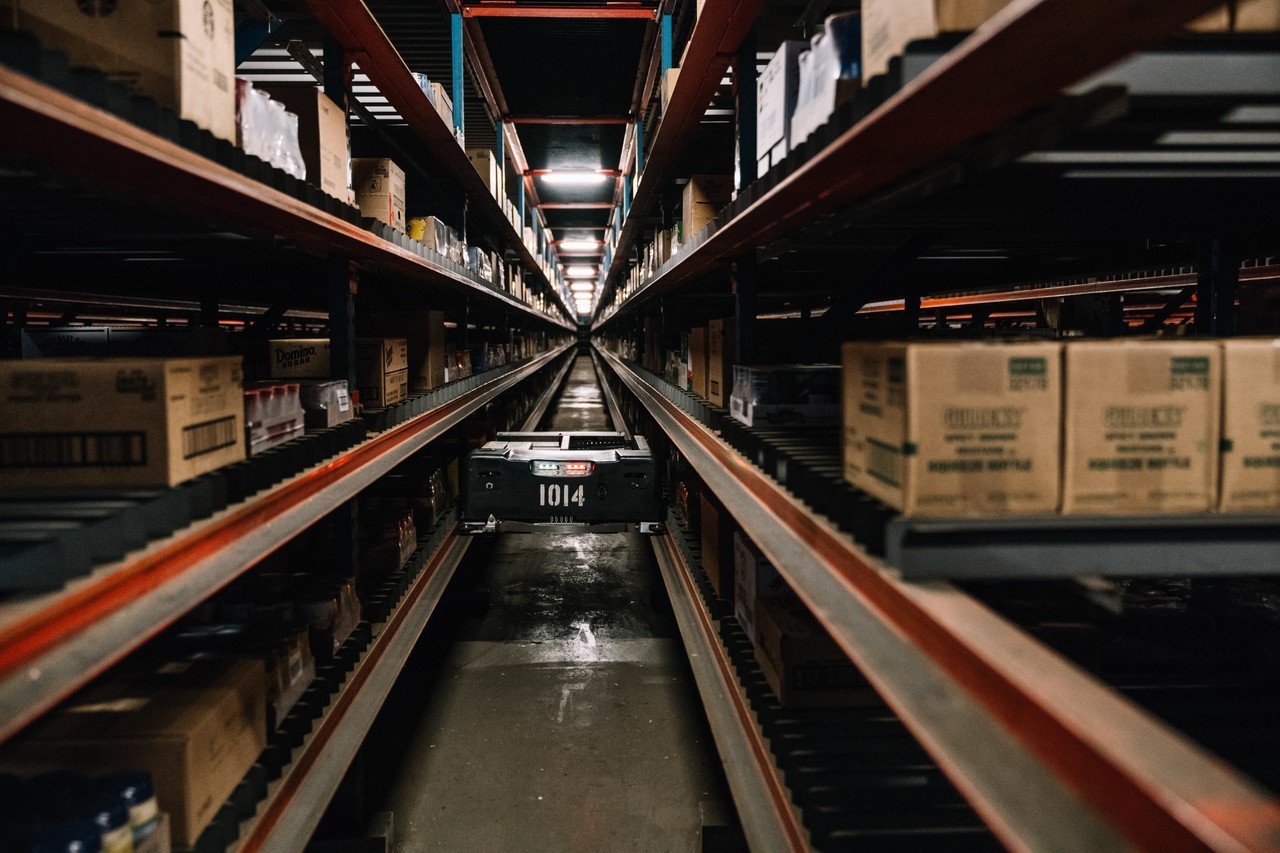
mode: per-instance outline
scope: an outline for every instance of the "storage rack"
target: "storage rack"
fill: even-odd
[[[352,341],[358,278],[374,292],[405,286],[414,301],[441,300],[465,306],[456,321],[464,342],[469,317],[568,337],[575,330],[560,293],[546,277],[363,4],[342,4],[341,13],[313,2],[317,17],[334,25],[348,52],[398,107],[468,199],[468,208],[549,297],[545,314],[384,225],[243,153],[148,102],[130,98],[99,75],[69,68],[64,58],[23,35],[0,34],[0,121],[12,130],[0,142],[7,165],[4,190],[26,200],[42,192],[64,203],[54,246],[89,256],[114,239],[127,248],[181,242],[198,264],[254,258],[325,274],[313,288],[264,311],[251,287],[199,288],[164,298],[122,287],[107,263],[97,277],[41,288],[9,287],[2,297],[24,303],[131,313],[215,315],[224,299],[245,325],[265,332],[288,316],[328,330],[335,341],[335,373],[351,375],[340,344]],[[561,343],[533,357],[463,379],[306,438],[170,490],[130,490],[111,497],[128,522],[108,519],[75,541],[124,555],[53,592],[15,596],[0,605],[0,740],[6,739],[144,644],[255,565],[407,460],[522,383],[555,370],[574,344]],[[408,568],[366,608],[366,621],[273,735],[268,749],[201,839],[200,849],[301,849],[316,827],[466,548],[450,516],[424,535]],[[54,227],[43,203],[32,216],[15,206],[4,214],[11,236]],[[77,210],[108,217],[103,228],[73,220]],[[129,542],[100,544],[94,539],[115,536],[128,526]],[[31,493],[32,499],[52,503],[54,493]]]
[[[995,306],[1055,298],[1152,292],[1155,306],[1127,312],[1116,332],[1155,328],[1175,315],[1226,331],[1229,318],[1209,312],[1216,288],[1276,280],[1271,254],[1242,269],[1219,269],[1181,250],[1117,253],[1102,232],[1125,227],[1124,216],[1184,226],[1203,240],[1274,227],[1274,174],[1232,182],[1230,155],[1197,154],[1213,176],[1182,175],[1209,188],[1206,214],[1181,207],[1191,193],[1121,207],[1119,192],[1142,193],[1177,180],[1176,168],[1123,183],[1096,176],[1058,197],[1064,172],[1090,160],[1089,149],[1151,151],[1150,132],[1228,130],[1196,100],[1224,80],[1212,64],[1237,50],[1272,68],[1274,41],[1185,46],[1159,54],[1161,41],[1211,4],[1015,2],[969,37],[911,45],[906,58],[761,179],[744,179],[736,200],[624,300],[618,296],[639,242],[638,228],[622,229],[592,330],[613,339],[637,335],[642,316],[666,324],[715,311],[736,316],[740,363],[752,364],[751,328],[764,304],[764,264],[787,276],[789,255],[833,276],[859,269],[828,288],[832,317],[893,313],[904,331],[919,328],[923,311],[971,310],[978,326]],[[601,353],[620,383],[863,672],[1002,842],[1015,848],[1106,847],[1250,849],[1271,847],[1280,816],[1276,797],[950,583],[908,580],[884,555],[905,561],[903,544],[919,546],[932,576],[953,556],[981,575],[999,553],[988,532],[887,520],[882,511],[834,488],[822,503],[806,504],[775,478],[775,465],[747,454],[727,416],[605,349]],[[693,665],[749,841],[762,849],[799,849],[811,844],[786,798],[787,781],[731,668],[719,613],[702,606],[688,559],[670,543],[654,543],[686,643],[699,654]],[[1025,245],[1022,252],[1048,251],[1019,232],[1068,230],[1084,249],[1043,283],[982,282],[930,280],[933,292],[904,284],[906,266],[929,246],[915,234],[957,227],[953,245]],[[1274,519],[1207,520],[1199,533],[1179,530],[1207,549],[1196,568],[1228,572],[1269,560]],[[1153,571],[1176,575],[1187,563],[1159,563],[1175,549],[1167,523],[1161,529],[1104,531],[1131,544]],[[1140,84],[1151,67],[1180,61],[1190,91],[1186,97],[1147,97]],[[875,550],[816,508],[879,525]],[[1240,103],[1274,104],[1280,92],[1243,73]],[[1022,222],[1036,193],[1062,203],[1064,211]],[[831,459],[805,453],[815,477],[841,478]],[[1061,539],[1056,552],[1063,572],[1081,551]],[[1136,51],[1152,50],[1118,71],[1096,73]],[[857,241],[900,248],[855,256]],[[1152,272],[1091,279],[1098,272],[1128,269]],[[1224,185],[1247,190],[1248,199],[1236,206]],[[1024,531],[1004,531],[1013,549],[1025,544]],[[852,244],[842,258],[828,248],[840,242]],[[672,164],[649,159],[655,176]],[[1012,197],[1011,212],[988,215]]]

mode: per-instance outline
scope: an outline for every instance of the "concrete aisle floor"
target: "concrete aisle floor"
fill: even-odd
[[[473,547],[476,579],[490,590],[488,611],[461,624],[410,735],[385,807],[394,813],[398,853],[435,851],[698,851],[704,813],[723,815],[730,807],[721,768],[648,542],[637,534],[585,535],[508,535]],[[589,358],[579,357],[558,406],[544,429],[609,429]]]

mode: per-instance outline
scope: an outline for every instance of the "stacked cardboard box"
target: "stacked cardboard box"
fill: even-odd
[[[1051,513],[1057,509],[1060,483],[1061,389],[1061,346],[1055,343],[999,344],[977,343],[868,344],[851,343],[844,346],[844,467],[846,480],[904,513],[943,516]]]
[[[704,490],[699,496],[702,555],[702,565],[716,593],[720,598],[732,600],[734,593],[734,566],[733,537],[735,522],[724,507],[711,495]]]
[[[866,80],[886,72],[891,59],[902,54],[909,42],[937,37],[940,33],[973,31],[1009,4],[1012,0],[863,0],[861,12],[862,22],[862,79]]]
[[[329,378],[331,374],[330,340],[326,338],[289,338],[268,340],[269,373],[272,378],[283,379],[295,379],[299,378],[322,379]]]
[[[721,175],[692,175],[685,186],[682,198],[682,224],[686,242],[716,219],[722,209],[731,201],[733,190],[733,181],[731,176]]]
[[[1134,341],[1078,341],[1065,347],[1066,394],[1065,399],[1063,513],[1118,515],[1154,513],[1205,512],[1214,507],[1217,492],[1221,346],[1215,341],[1175,340],[1142,340]]]
[[[707,392],[706,397],[712,405],[728,408],[733,385],[733,362],[735,355],[735,328],[733,319],[718,319],[710,321],[708,328],[707,343]]]
[[[0,361],[0,487],[61,486],[145,487],[172,486],[245,458],[244,412],[241,357],[210,358],[78,359],[44,359],[29,361]]]
[[[160,808],[171,816],[174,845],[190,849],[266,747],[267,684],[261,660],[229,659],[167,664],[156,672],[112,678],[89,688],[32,726],[21,736],[6,743],[3,760],[6,771],[27,772],[66,769],[82,772],[107,772],[141,768],[152,775]]]
[[[408,387],[408,346],[405,338],[357,338],[355,342],[356,374],[361,403],[373,407],[383,407],[392,405],[406,398]]]
[[[877,703],[878,696],[853,664],[802,603],[791,594],[777,594],[757,599],[755,616],[757,637],[755,657],[780,704],[789,708],[820,708],[843,707]]]
[[[127,2],[104,4],[0,0],[0,28],[13,19],[19,28],[36,34],[44,48],[64,52],[74,67],[99,68],[111,78],[127,85],[137,94],[149,97],[218,137],[234,143],[236,139],[235,72],[235,29],[232,0],[167,0],[163,2]],[[109,11],[94,12],[98,4]]]
[[[396,229],[406,232],[405,197],[405,172],[389,158],[353,158],[351,162],[352,184],[357,204],[363,216],[375,218]]]
[[[307,180],[328,194],[346,203],[350,197],[350,157],[346,116],[343,110],[323,93],[310,86],[302,87],[273,86],[264,88],[273,99],[281,102],[291,112],[298,116],[298,140],[306,170]]]

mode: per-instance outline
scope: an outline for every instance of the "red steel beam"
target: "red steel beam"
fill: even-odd
[[[568,7],[485,3],[479,4],[462,5],[462,15],[467,18],[493,17],[524,18],[589,19],[632,19],[655,20],[657,15],[657,8],[627,5],[621,6]]]
[[[512,124],[543,125],[626,125],[631,123],[632,119],[624,115],[601,115],[599,116],[506,116],[505,121]]]

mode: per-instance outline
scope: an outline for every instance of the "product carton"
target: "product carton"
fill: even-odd
[[[147,96],[218,137],[234,143],[236,139],[235,38],[232,0],[119,0],[115,2],[48,2],[44,0],[0,0],[0,29],[16,18],[18,28],[35,34],[44,48],[65,53],[73,66],[101,69],[113,80],[124,83],[137,94]]]
[[[0,361],[0,487],[76,486],[81,487],[169,487],[245,458],[244,412],[241,357],[157,359],[44,359],[24,362]]]
[[[762,176],[772,163],[779,163],[789,153],[790,119],[795,110],[799,83],[798,55],[809,47],[807,41],[789,40],[782,43],[757,81],[757,101],[756,124],[758,159],[765,164],[759,171]]]
[[[973,31],[1009,4],[1012,0],[862,0],[862,42],[863,80],[885,73],[891,59],[902,54],[909,42],[937,37],[940,33]]]
[[[775,568],[748,537],[741,531],[733,531],[734,562],[734,615],[745,633],[755,643],[759,642],[755,615],[758,598],[791,591],[789,587]]]
[[[468,159],[481,177],[482,182],[492,195],[499,199],[502,195],[503,177],[503,166],[497,160],[494,152],[486,148],[468,148],[466,152]]]
[[[990,344],[978,343],[848,343],[843,347],[844,479],[905,514],[944,517],[1054,513],[1058,506],[1060,478],[1061,394],[1061,346],[1055,343]]]
[[[411,392],[423,392],[432,390],[444,384],[446,361],[444,312],[436,310],[398,310],[394,311],[376,311],[363,315],[368,318],[368,328],[405,337],[407,344],[408,387]]]
[[[1223,395],[1221,481],[1219,507],[1222,512],[1274,512],[1280,509],[1280,339],[1233,339],[1223,341]]]
[[[1065,349],[1064,472],[1063,513],[1108,515],[1205,512],[1217,504],[1221,349],[1217,342],[1188,340],[1151,340],[1147,341],[1079,341]]]
[[[802,603],[790,593],[759,597],[756,604],[757,639],[755,657],[781,705],[790,708],[830,708],[873,704],[879,701],[877,695],[858,670]]]
[[[1197,19],[1188,25],[1188,29],[1197,32],[1223,33],[1228,32],[1271,32],[1280,31],[1280,0],[1235,0]]]
[[[718,597],[732,601],[734,576],[733,553],[733,541],[734,521],[722,505],[704,491],[700,496],[700,518],[702,555],[702,565]]]
[[[357,204],[363,216],[375,218],[396,229],[406,231],[405,198],[405,172],[389,158],[355,158],[351,160],[352,182]]]
[[[708,327],[707,360],[707,399],[714,406],[729,407],[733,384],[733,361],[735,353],[734,321],[730,319],[711,320]]]
[[[665,116],[666,111],[677,83],[679,74],[679,67],[673,67],[664,72],[661,79],[660,90],[660,101],[662,112]]]
[[[691,386],[693,393],[705,399],[707,395],[707,327],[698,327],[690,330],[689,337],[689,351]]]
[[[356,338],[355,345],[357,384],[362,404],[374,407],[389,406],[404,399],[408,392],[408,346],[406,338]]]
[[[6,770],[26,773],[65,769],[94,773],[132,769],[148,771],[153,778],[160,809],[172,818],[173,843],[180,848],[192,848],[201,832],[208,826],[266,747],[267,686],[264,665],[259,659],[221,659],[167,664],[157,672],[119,677],[86,689],[6,744],[2,762]]]
[[[291,338],[268,340],[269,371],[272,378],[329,378],[331,369],[330,339],[324,338],[316,338],[304,339]]]
[[[274,99],[281,102],[291,112],[298,116],[298,139],[306,169],[307,180],[328,194],[346,203],[350,195],[350,158],[346,115],[342,109],[323,93],[311,86],[274,86],[262,88]]]
[[[693,175],[685,186],[682,199],[682,220],[686,243],[700,232],[717,217],[720,212],[731,200],[733,189],[733,180],[731,176],[717,175]]]

